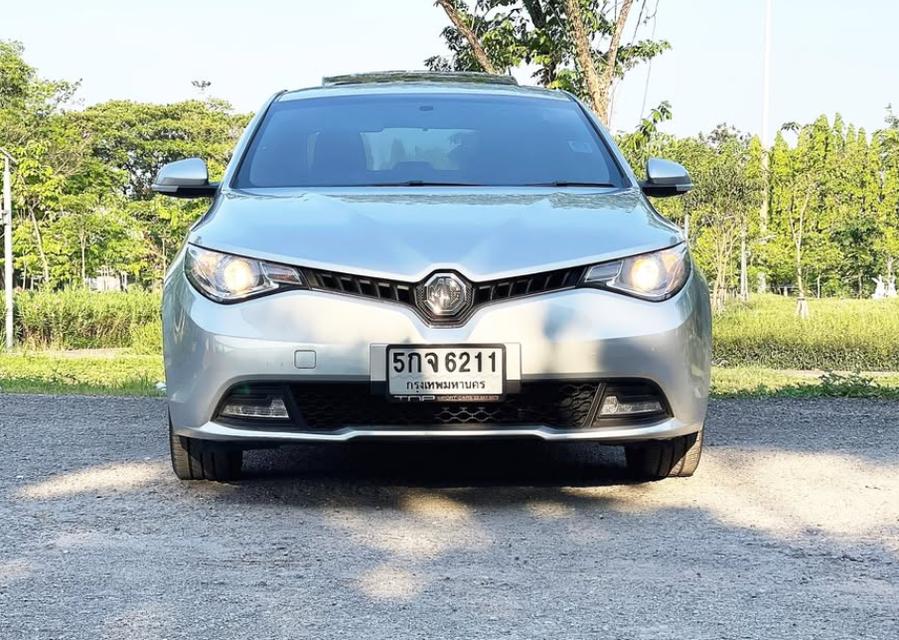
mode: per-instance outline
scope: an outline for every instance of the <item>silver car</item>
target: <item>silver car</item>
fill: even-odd
[[[687,171],[675,163],[651,158],[644,183],[637,180],[606,130],[589,110],[569,93],[518,86],[512,78],[477,74],[390,73],[326,78],[321,87],[277,93],[265,104],[242,135],[221,183],[210,183],[204,161],[193,157],[163,166],[153,188],[173,197],[212,197],[210,209],[192,228],[165,281],[163,308],[165,359],[172,463],[178,478],[224,480],[239,476],[244,450],[286,444],[379,440],[521,438],[625,445],[628,468],[641,477],[690,476],[699,462],[710,375],[710,312],[706,282],[692,265],[682,231],[656,212],[645,196],[676,196],[692,188]]]

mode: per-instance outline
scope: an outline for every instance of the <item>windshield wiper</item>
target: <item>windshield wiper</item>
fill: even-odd
[[[566,181],[560,180],[558,181],[554,181],[542,183],[532,183],[520,185],[520,186],[539,187],[616,187],[617,185],[610,183],[597,182],[575,181]]]
[[[361,186],[374,187],[426,187],[435,186],[458,187],[477,187],[485,185],[475,183],[455,182],[442,182],[418,180],[409,180],[405,181],[378,183],[367,184]]]

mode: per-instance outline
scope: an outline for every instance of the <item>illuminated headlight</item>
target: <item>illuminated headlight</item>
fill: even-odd
[[[202,293],[213,300],[220,302],[232,302],[284,288],[304,288],[305,284],[299,270],[288,266],[212,251],[191,245],[187,249],[185,260],[185,273],[192,284]]]
[[[690,259],[686,244],[684,243],[666,249],[599,264],[589,268],[582,284],[618,291],[652,301],[660,301],[671,297],[683,287],[690,273]]]

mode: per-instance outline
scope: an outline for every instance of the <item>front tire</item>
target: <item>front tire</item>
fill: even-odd
[[[169,419],[169,432],[171,463],[175,474],[180,480],[209,480],[222,482],[240,478],[243,454],[242,450],[217,447],[195,438],[191,438],[175,434]]]
[[[668,477],[687,477],[692,476],[698,466],[701,457],[703,437],[703,431],[697,432],[669,440],[655,441],[625,446],[625,452],[628,470],[636,476],[645,479],[660,479]]]

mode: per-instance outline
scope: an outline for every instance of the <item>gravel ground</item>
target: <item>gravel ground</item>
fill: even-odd
[[[899,638],[899,403],[857,400],[733,400],[712,404],[705,457],[695,478],[631,484],[623,474],[620,450],[589,447],[548,447],[527,443],[295,447],[248,454],[248,479],[236,484],[179,483],[169,471],[161,400],[1,395],[0,400],[0,639],[119,638],[135,639],[424,638],[678,638]]]

